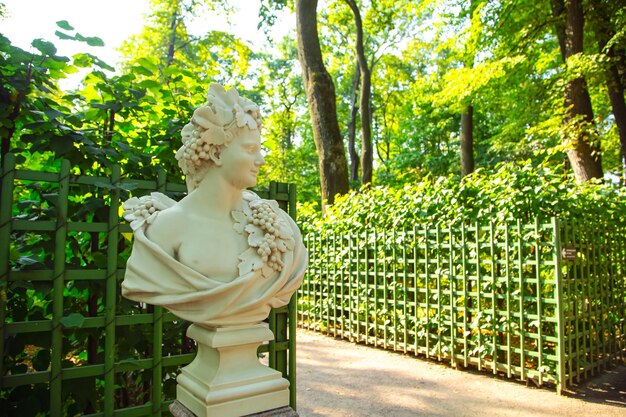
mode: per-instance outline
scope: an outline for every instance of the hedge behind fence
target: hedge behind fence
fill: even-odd
[[[323,217],[309,208],[300,211],[300,221],[304,229],[311,260],[305,282],[299,293],[299,325],[372,345],[409,352],[526,379],[557,384],[558,391],[611,362],[612,358],[624,356],[625,282],[626,193],[621,189],[606,183],[578,183],[562,173],[538,166],[506,164],[491,172],[480,171],[463,178],[425,178],[420,182],[400,188],[369,187],[338,198]],[[563,259],[562,249],[566,248],[571,259]]]
[[[397,231],[370,231],[354,234],[307,234],[306,241],[310,257],[310,266],[299,294],[298,309],[299,325],[358,342],[449,361],[454,365],[471,366],[542,383],[554,383],[559,391],[610,364],[615,357],[624,358],[626,346],[624,318],[626,314],[626,230],[619,228],[598,229],[587,225],[565,224],[554,219],[549,223],[532,223],[476,224],[468,226],[429,226]],[[575,259],[563,260],[561,251],[564,246],[576,249]]]

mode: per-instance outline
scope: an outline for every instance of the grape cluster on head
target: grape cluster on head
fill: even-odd
[[[192,161],[194,165],[200,165],[204,159],[206,162],[209,158],[209,151],[211,150],[211,146],[204,140],[202,138],[198,129],[194,129],[189,140],[189,142],[185,148],[185,159]]]
[[[184,157],[187,161],[191,161],[196,167],[209,160],[210,156],[211,145],[209,144],[207,135],[202,135],[199,128],[195,128],[190,135],[189,140],[184,149]]]
[[[260,228],[265,232],[263,240],[258,247],[257,252],[264,262],[268,264],[272,268],[277,271],[282,271],[284,264],[281,258],[281,253],[285,252],[286,248],[282,245],[278,245],[276,241],[278,237],[276,228],[274,226],[278,215],[273,211],[269,205],[265,204],[261,204],[252,209],[253,218],[252,223]]]
[[[235,89],[225,90],[223,86],[218,84],[211,84],[208,91],[206,104],[195,109],[190,122],[184,126],[181,132],[183,144],[176,153],[176,159],[185,176],[188,187],[191,192],[196,188],[204,176],[208,168],[212,166],[211,160],[217,156],[222,148],[230,143],[238,132],[238,129],[246,127],[252,130],[261,128],[261,118],[260,111],[257,105],[248,99],[240,97]]]

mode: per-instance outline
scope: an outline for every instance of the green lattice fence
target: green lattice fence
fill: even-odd
[[[468,366],[540,383],[554,383],[558,391],[605,366],[615,357],[623,357],[626,348],[624,317],[626,306],[624,229],[586,228],[572,224],[560,224],[556,219],[548,223],[484,224],[424,227],[398,231],[369,231],[353,235],[327,233],[306,235],[310,263],[298,300],[298,321],[301,326],[366,344],[447,361],[453,365]],[[575,260],[561,260],[561,240],[577,250]]]
[[[563,385],[570,386],[607,367],[615,357],[626,358],[626,230],[622,227],[608,227],[604,225],[583,224],[572,222],[561,224],[559,230],[560,248],[576,248],[577,254],[575,261],[563,261],[561,265],[562,289],[561,307],[563,316],[561,333],[563,350],[562,375]]]
[[[13,155],[7,155],[3,168],[0,207],[0,282],[1,291],[0,306],[0,352],[4,353],[0,366],[0,401],[3,416],[51,415],[130,416],[161,415],[174,398],[175,377],[179,368],[193,360],[195,348],[184,335],[187,324],[161,308],[133,302],[121,297],[119,287],[124,274],[124,265],[130,253],[132,233],[128,225],[120,221],[120,203],[131,195],[141,195],[158,190],[178,199],[186,190],[185,186],[167,181],[163,171],[153,180],[139,180],[121,176],[119,166],[113,166],[109,177],[74,176],[68,161],[63,161],[59,172],[35,172],[15,169]],[[268,322],[277,338],[259,350],[269,356],[269,365],[280,371],[291,383],[291,404],[295,409],[295,297],[289,306],[272,311]],[[274,199],[294,217],[295,213],[295,190],[293,186],[273,183],[268,190],[258,192],[262,197]]]

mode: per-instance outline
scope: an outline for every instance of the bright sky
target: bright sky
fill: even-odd
[[[114,50],[129,36],[141,29],[143,21],[143,14],[148,11],[149,0],[108,0],[104,2],[89,0],[0,0],[6,4],[7,17],[4,21],[0,21],[0,31],[15,45],[25,49],[30,49],[30,44],[34,39],[41,38],[51,41],[57,46],[60,55],[70,56],[79,52],[89,52],[98,56],[106,62],[112,65],[119,60],[119,54]],[[93,48],[89,47],[85,43],[58,39],[54,33],[58,28],[55,22],[66,19],[82,36],[95,36],[100,38],[105,42],[105,47]]]
[[[129,36],[140,31],[143,24],[144,17],[149,11],[150,0],[0,0],[6,7],[7,15],[5,19],[0,21],[0,31],[15,45],[28,50],[33,39],[42,38],[55,44],[59,55],[70,56],[79,52],[90,52],[114,66],[120,57],[116,50]],[[232,19],[230,27],[223,17],[211,16],[198,17],[194,22],[190,22],[188,26],[192,33],[210,30],[222,30],[231,32],[259,48],[259,40],[265,38],[257,32],[259,0],[230,0],[232,4],[239,10]],[[66,19],[73,28],[83,36],[98,37],[104,41],[105,47],[89,47],[86,43],[58,39],[54,33],[58,28],[55,22]],[[295,25],[295,18],[291,19],[287,18],[275,26],[283,35],[291,27]]]

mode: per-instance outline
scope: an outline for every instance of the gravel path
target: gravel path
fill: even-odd
[[[444,365],[402,354],[369,347],[298,329],[297,340],[297,407],[301,417],[329,416],[334,417],[402,417],[431,416],[524,417],[567,416],[626,417],[626,365],[620,365],[589,381],[566,396],[557,396],[553,388],[534,388],[518,381],[470,371],[459,371]]]

